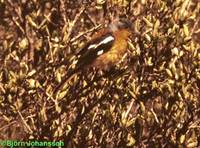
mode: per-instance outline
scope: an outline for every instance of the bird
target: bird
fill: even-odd
[[[66,76],[59,85],[55,88],[54,93],[58,92],[59,90],[63,88],[66,83],[73,77],[73,75],[85,69],[92,68],[94,68],[98,70],[106,70],[115,65],[120,61],[126,52],[128,47],[128,40],[131,34],[132,23],[128,20],[128,19],[124,18],[123,19],[119,19],[115,20],[108,25],[107,27],[102,28],[95,33],[91,38],[79,51],[76,55],[75,54],[76,60],[72,63],[72,67],[74,68],[69,69]]]

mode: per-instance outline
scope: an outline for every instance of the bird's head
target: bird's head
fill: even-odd
[[[132,26],[131,20],[130,22],[129,20],[125,18],[121,18],[121,19],[114,20],[109,26],[109,29],[112,31],[116,31],[120,30],[125,29],[131,30]]]

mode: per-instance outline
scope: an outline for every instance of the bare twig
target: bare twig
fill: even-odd
[[[22,32],[24,35],[25,33],[25,32],[23,28],[17,20],[16,18],[12,17],[12,20],[16,25]]]
[[[133,99],[130,104],[125,114],[125,118],[127,118],[130,111],[135,101],[134,99]]]
[[[22,11],[20,7],[18,6],[19,7],[15,7],[13,2],[9,0],[7,0],[8,4],[14,9],[14,11],[19,18],[21,22],[23,22],[22,13]]]
[[[4,126],[1,127],[0,130],[1,131],[6,128],[16,123],[18,121],[13,121],[9,123]]]
[[[90,16],[91,15],[86,12],[85,14],[86,14],[89,19],[92,23],[92,24],[96,26],[96,24],[95,20]]]
[[[191,34],[192,36],[195,30],[198,26],[198,25],[200,18],[200,17],[198,17],[195,22],[191,31]]]
[[[26,122],[20,111],[17,111],[23,123],[28,130],[31,134],[33,133],[32,129],[30,127]]]
[[[100,25],[98,25],[84,32],[79,34],[75,37],[70,40],[70,42],[73,42],[77,40],[81,37],[88,33],[92,32],[96,30],[102,26]]]
[[[75,24],[78,20],[83,12],[84,12],[85,8],[84,6],[80,11],[75,17],[75,19],[70,23],[69,21],[69,27],[67,36],[65,41],[67,42],[65,43],[68,43],[70,39],[70,37],[75,26]],[[64,25],[67,26],[67,24]],[[66,28],[65,26],[64,28]]]
[[[65,23],[66,24],[67,23],[66,14],[65,1],[64,0],[60,0],[60,5],[61,3],[60,7],[61,11],[61,16],[62,16]]]

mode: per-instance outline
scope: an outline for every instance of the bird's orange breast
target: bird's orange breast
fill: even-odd
[[[108,69],[112,66],[118,63],[124,55],[126,53],[127,49],[127,45],[128,45],[127,41],[130,34],[127,30],[122,30],[115,33],[113,33],[114,37],[115,37],[115,41],[114,41],[113,45],[109,51],[101,55],[94,60],[89,66],[90,67],[94,67],[98,69]]]

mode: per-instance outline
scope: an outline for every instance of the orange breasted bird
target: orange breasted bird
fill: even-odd
[[[66,77],[62,81],[57,87],[56,87],[54,92],[56,92],[62,88],[64,84],[66,84],[72,77],[75,74],[86,68],[93,67],[100,70],[107,69],[114,66],[115,65],[120,61],[126,52],[128,47],[128,39],[131,34],[130,31],[131,27],[131,23],[126,19],[121,19],[116,21],[115,21],[108,25],[108,27],[104,28],[103,28],[98,31],[92,36],[91,40],[87,42],[83,48],[76,54],[76,59],[73,63],[73,64],[75,68],[69,70]]]

